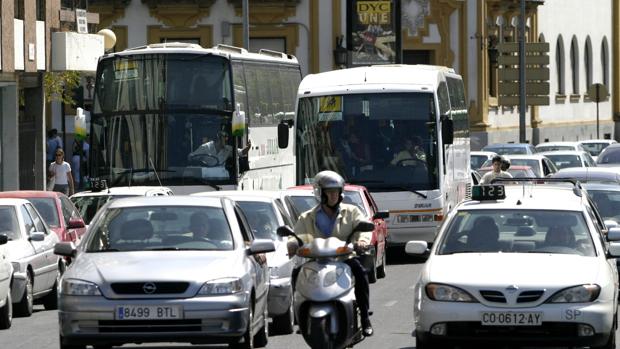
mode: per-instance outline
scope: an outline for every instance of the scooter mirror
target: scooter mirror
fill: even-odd
[[[287,226],[281,226],[277,228],[276,232],[278,236],[283,237],[291,236],[295,233]]]
[[[354,229],[353,231],[356,232],[369,232],[373,231],[375,227],[374,223],[370,222],[360,222]]]

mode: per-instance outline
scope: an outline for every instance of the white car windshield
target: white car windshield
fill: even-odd
[[[158,207],[149,206],[145,207],[118,208],[106,210],[90,232],[86,248],[87,252],[128,251],[171,250],[229,250],[233,249],[232,235],[224,211],[220,208],[196,206],[164,206]]]
[[[572,254],[586,256],[592,256],[596,255],[589,229],[581,212],[575,211],[540,210],[461,210],[451,222],[447,232],[441,240],[437,250],[440,255],[460,253],[531,253]]]

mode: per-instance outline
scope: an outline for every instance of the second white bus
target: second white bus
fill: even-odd
[[[390,211],[388,245],[403,245],[410,240],[424,240],[433,243],[437,228],[450,209],[465,198],[470,188],[469,156],[470,146],[466,99],[462,77],[449,68],[433,66],[384,65],[339,70],[306,76],[300,84],[297,97],[294,144],[296,151],[296,180],[298,185],[309,183],[317,172],[327,169],[341,173],[347,182],[367,186],[381,210]],[[287,126],[283,124],[279,126],[279,146],[288,145]]]

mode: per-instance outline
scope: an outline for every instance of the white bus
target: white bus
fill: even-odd
[[[298,185],[309,183],[317,172],[327,169],[341,173],[347,182],[366,186],[381,209],[390,211],[388,235],[389,245],[402,245],[410,240],[423,240],[433,242],[437,228],[450,209],[465,198],[470,188],[469,156],[470,146],[466,100],[462,78],[451,69],[443,67],[415,65],[382,65],[339,70],[306,76],[300,84],[297,99],[294,146],[296,150],[296,180]],[[278,128],[280,146],[287,146],[289,142],[286,124]]]
[[[90,177],[107,180],[108,186],[147,185],[165,185],[178,194],[217,189],[280,189],[294,184],[294,151],[292,147],[281,149],[277,146],[277,125],[282,121],[293,118],[297,88],[301,80],[301,69],[295,56],[267,50],[252,54],[241,48],[220,45],[207,50],[198,45],[185,43],[163,43],[139,47],[105,55],[98,63],[90,131]],[[241,150],[248,146],[248,139],[252,142],[248,153]]]

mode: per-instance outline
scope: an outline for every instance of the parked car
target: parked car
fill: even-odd
[[[607,225],[617,226],[620,226],[620,185],[608,183],[584,183],[583,186],[584,187],[595,204],[600,215],[604,220]],[[614,223],[610,224],[609,225],[610,221]]]
[[[541,152],[540,154],[545,156],[553,162],[559,170],[560,169],[574,167],[596,167],[596,163],[592,157],[589,153],[585,151],[562,150],[560,151]]]
[[[614,140],[608,139],[596,139],[592,140],[584,140],[579,142],[584,149],[589,152],[592,157],[596,162],[598,156],[604,148],[611,144],[618,143]]]
[[[89,226],[89,232],[77,247],[72,243],[61,243],[56,246],[55,253],[75,259],[63,277],[59,301],[60,349],[83,348],[87,345],[107,347],[131,343],[166,342],[187,342],[198,344],[213,344],[226,343],[233,347],[264,347],[267,343],[267,304],[269,275],[264,254],[275,250],[274,241],[255,239],[249,224],[239,207],[230,199],[185,196],[163,197],[118,198],[107,203]]]
[[[614,167],[620,170],[620,143],[611,144],[602,150],[598,157],[596,162],[597,166],[604,167]]]
[[[534,172],[530,166],[522,166],[518,165],[512,166],[507,170],[514,178],[527,178],[538,177]],[[480,176],[484,176],[488,172],[492,171],[494,169],[491,167],[484,167],[479,169]]]
[[[0,198],[20,198],[28,200],[32,203],[48,225],[58,236],[61,241],[72,241],[77,243],[86,231],[84,220],[69,198],[63,193],[51,191],[9,191],[5,192],[0,192]]]
[[[554,163],[550,160],[544,156],[539,154],[535,154],[531,155],[505,155],[504,157],[511,161],[511,168],[514,166],[529,166],[537,177],[544,177],[552,174],[557,172],[558,170]],[[491,167],[492,165],[491,161],[487,161],[482,167]]]
[[[620,184],[620,173],[610,168],[596,167],[589,167],[587,168],[568,168],[559,170],[559,171],[551,176],[553,178],[568,178],[577,180],[581,182],[596,182],[603,183]]]
[[[346,184],[344,190],[344,198],[342,202],[355,205],[359,208],[367,219],[375,223],[375,229],[372,235],[370,257],[364,265],[369,272],[368,275],[370,283],[376,282],[377,278],[384,278],[386,274],[387,247],[386,243],[388,234],[387,223],[385,221],[389,216],[389,212],[379,210],[374,200],[366,188],[362,186]],[[302,213],[316,206],[318,202],[314,196],[312,185],[304,185],[290,188],[284,191],[285,199],[292,205],[291,209],[298,216]]]
[[[287,226],[292,229],[294,224],[279,202],[279,192],[261,191],[212,191],[192,194],[192,196],[225,197],[233,200],[243,212],[255,236],[260,239],[269,239],[275,242],[275,251],[267,254],[267,262],[270,273],[269,293],[268,302],[269,316],[273,318],[272,329],[279,334],[289,334],[293,332],[294,324],[292,272],[294,267],[294,260],[288,257],[287,240],[277,235],[276,230],[282,226]]]
[[[536,149],[533,145],[525,143],[494,143],[486,146],[482,148],[482,151],[494,152],[500,155],[511,154],[529,155],[537,153]]]
[[[487,160],[491,160],[493,157],[497,155],[497,153],[488,151],[471,151],[470,154],[470,166],[472,170],[476,170],[482,167],[482,166]]]
[[[535,147],[538,152],[560,151],[586,151],[579,142],[560,141],[556,142],[545,142],[537,144]]]
[[[9,259],[6,245],[8,241],[8,236],[0,231],[0,329],[7,329],[11,327],[13,314],[11,292],[11,283],[13,271],[12,264]]]
[[[64,268],[64,261],[53,253],[55,244],[60,241],[58,237],[47,225],[31,202],[24,199],[0,199],[0,234],[8,236],[8,242],[6,246],[8,253],[8,258],[12,264],[13,269],[11,289],[11,297],[15,314],[19,316],[30,316],[33,312],[34,300],[41,301],[46,309],[57,309],[57,287]]]
[[[99,190],[93,190],[80,192],[73,195],[70,198],[79,211],[86,224],[89,224],[98,210],[106,203],[110,200],[115,199],[128,197],[151,196],[168,196],[173,195],[172,190],[166,187],[158,186],[135,186],[133,187],[117,187],[109,188],[105,187]]]

